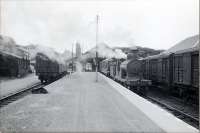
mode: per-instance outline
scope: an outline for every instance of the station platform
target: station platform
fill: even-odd
[[[99,73],[98,76],[98,82],[95,82],[95,73],[91,72],[85,72],[81,73],[75,73],[69,76],[67,76],[45,87],[49,94],[31,94],[2,108],[0,114],[0,131],[32,132],[149,132],[155,133],[158,132],[198,132],[198,130],[185,123],[157,106],[149,102],[125,88],[119,84]]]

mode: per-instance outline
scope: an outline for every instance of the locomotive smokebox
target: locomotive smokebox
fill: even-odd
[[[130,49],[127,55],[127,59],[129,60],[131,60],[129,59],[134,60],[138,58],[138,49]]]

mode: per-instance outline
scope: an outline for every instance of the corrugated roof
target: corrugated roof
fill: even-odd
[[[23,58],[19,56],[12,53],[11,53],[4,51],[0,50],[0,53],[7,56],[12,56],[20,59]]]
[[[199,50],[199,35],[195,35],[195,36],[190,37],[183,40],[167,50],[157,55],[149,56],[141,59],[139,60],[151,59],[155,59],[165,57],[171,54],[172,53],[178,54],[179,53],[190,52]]]
[[[174,53],[182,51],[187,52],[187,50],[198,50],[199,46],[199,35],[196,35],[185,39],[169,49],[163,52],[164,53]]]

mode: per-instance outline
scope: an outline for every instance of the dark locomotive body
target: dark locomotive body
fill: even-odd
[[[116,81],[120,82],[121,80],[121,74],[120,67],[121,63],[125,60],[123,59],[117,59],[113,58],[109,63],[110,65],[108,69],[109,69],[110,73],[109,72],[110,77]]]
[[[143,94],[145,94],[148,88],[151,84],[151,81],[143,78],[142,74],[141,63],[143,62],[136,59],[130,60],[116,59],[106,59],[100,63],[100,72],[101,72],[105,75],[111,78],[125,86],[129,87],[129,88],[137,91]]]
[[[47,82],[52,81],[58,78],[67,73],[67,69],[66,65],[62,64],[60,64],[56,61],[54,61],[50,59],[45,55],[41,53],[38,53],[36,56],[36,74],[41,81],[43,84],[43,82]]]
[[[104,60],[99,63],[99,67],[100,71],[101,72],[105,75],[109,77],[110,75],[110,64],[112,61],[112,59],[106,59]]]
[[[21,77],[27,74],[30,70],[30,59],[29,61],[28,55],[22,57],[5,51],[0,51],[0,76],[18,77]]]

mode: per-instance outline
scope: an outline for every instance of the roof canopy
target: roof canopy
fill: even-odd
[[[0,54],[2,54],[6,56],[12,56],[16,58],[22,59],[22,57],[15,54],[4,51],[0,50]]]

